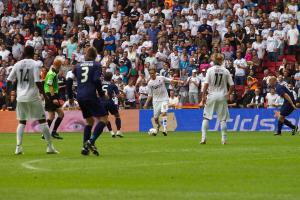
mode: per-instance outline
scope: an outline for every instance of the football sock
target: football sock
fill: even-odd
[[[64,118],[57,117],[54,124],[54,127],[52,132],[55,132],[55,134],[57,130],[63,119]]]
[[[167,116],[163,116],[162,118],[163,132],[167,132]]]
[[[22,145],[23,136],[25,127],[27,125],[22,124],[18,124],[17,130],[16,141],[17,139],[17,143],[18,147],[20,145]]]
[[[203,119],[202,124],[202,141],[205,141],[206,140],[206,136],[208,128],[208,120],[207,119]]]
[[[85,143],[85,142],[89,140],[91,136],[92,126],[88,125],[86,125],[84,129],[83,142],[84,145]]]
[[[45,137],[45,139],[50,146],[51,144],[51,137],[49,128],[47,123],[42,123],[41,125],[40,123],[40,128],[42,132],[44,137]]]
[[[108,121],[106,125],[109,131],[112,131],[112,127],[110,121]]]
[[[221,131],[222,137],[222,141],[226,141],[227,137],[227,132],[226,134],[227,128],[227,126],[226,121],[222,121],[220,122],[221,126]]]
[[[117,117],[115,120],[115,122],[118,132],[121,128],[121,118]]]
[[[103,130],[106,125],[107,124],[101,121],[99,121],[94,129],[91,139],[91,143],[94,144],[97,139],[101,134]]]
[[[47,121],[49,128],[51,127],[53,120],[48,119]]]
[[[292,129],[295,129],[295,127],[289,120],[285,119],[284,120],[284,124]]]
[[[280,134],[281,134],[281,130],[282,130],[283,123],[278,120],[277,129],[277,133]]]

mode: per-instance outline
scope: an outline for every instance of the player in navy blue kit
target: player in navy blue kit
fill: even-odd
[[[112,130],[111,124],[108,120],[107,127],[108,129],[111,133],[112,137],[116,137],[117,136],[122,138],[124,136],[123,135],[120,130],[121,128],[121,120],[120,115],[118,109],[118,101],[119,91],[117,86],[112,82],[112,78],[113,74],[110,72],[106,72],[104,76],[104,80],[102,84],[102,90],[107,93],[106,94],[108,97],[108,99],[106,99],[102,100],[106,109],[109,113],[115,116],[115,123],[117,128],[117,132],[115,134]]]
[[[85,61],[77,65],[73,71],[74,74],[77,79],[78,86],[77,87],[77,99],[84,118],[87,124],[84,129],[83,142],[83,148],[81,154],[84,155],[88,155],[90,150],[98,157],[99,153],[95,145],[95,142],[102,132],[107,123],[107,112],[104,107],[101,103],[98,96],[102,97],[106,96],[102,89],[102,84],[100,79],[101,73],[101,67],[99,63],[94,61],[97,55],[95,48],[91,47],[87,51],[85,55]],[[94,117],[98,121],[94,129],[92,136],[91,135],[92,128],[94,124]]]
[[[269,84],[271,87],[275,87],[276,91],[277,94],[284,98],[284,102],[278,114],[278,120],[277,133],[274,134],[277,135],[281,135],[282,126],[285,125],[291,128],[292,130],[292,135],[294,135],[296,134],[298,130],[298,126],[293,124],[285,118],[290,115],[293,111],[297,109],[296,105],[296,102],[293,95],[290,90],[286,87],[277,83],[277,81],[276,77],[271,77],[269,80]]]

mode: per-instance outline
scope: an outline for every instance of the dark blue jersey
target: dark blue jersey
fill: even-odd
[[[293,102],[294,104],[295,102],[295,100],[292,92],[286,87],[282,85],[278,84],[276,86],[276,93],[282,97],[284,98],[284,104],[289,104],[289,102],[285,99],[283,95],[286,93],[291,99]]]
[[[94,61],[84,61],[76,66],[73,72],[77,79],[77,99],[80,100],[93,100],[97,99],[97,91],[100,96],[103,96],[103,93],[102,86],[100,78],[101,74],[101,67],[99,63]]]
[[[102,90],[105,92],[107,92],[107,96],[108,94],[110,100],[113,100],[114,97],[118,97],[119,96],[119,92],[118,88],[115,84],[110,82],[104,81],[102,84]]]

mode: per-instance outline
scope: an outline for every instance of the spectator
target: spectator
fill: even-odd
[[[236,97],[234,94],[232,94],[229,96],[228,103],[228,107],[231,108],[238,108],[237,98]]]
[[[237,57],[233,64],[234,64],[235,72],[235,84],[238,85],[244,85],[245,83],[245,78],[247,66],[247,64],[246,60],[241,57],[241,52],[237,52]]]
[[[129,82],[127,86],[125,86],[123,92],[124,90],[125,97],[126,101],[125,99],[125,103],[127,107],[127,108],[132,109],[136,109],[136,89],[134,85],[133,86],[133,82]]]
[[[295,26],[295,22],[293,21],[291,21],[290,26],[291,24],[291,29],[289,29],[287,33],[288,45],[288,53],[291,54],[296,55],[297,45],[298,41],[299,33],[298,29]]]
[[[255,95],[252,99],[250,103],[250,104],[247,105],[248,108],[263,108],[264,106],[264,99],[260,94],[260,90],[258,89],[255,90]]]
[[[275,108],[276,106],[276,99],[278,98],[278,94],[276,94],[275,88],[271,88],[269,93],[267,93],[266,98],[267,108]]]
[[[199,91],[200,81],[197,76],[197,71],[195,68],[192,72],[192,76],[188,78],[187,83],[188,81],[189,87],[189,103],[194,104],[198,104],[199,102]]]
[[[170,91],[169,104],[169,108],[172,109],[177,109],[179,102],[179,98],[176,96],[174,91],[172,90]]]
[[[78,103],[74,98],[70,98],[69,100],[65,101],[62,107],[64,110],[77,110],[79,108],[79,104]]]
[[[148,95],[148,91],[147,82],[144,80],[143,79],[141,86],[139,88],[139,93],[138,91],[140,104],[140,109],[143,109],[143,107],[147,99]]]

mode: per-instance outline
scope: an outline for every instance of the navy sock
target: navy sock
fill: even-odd
[[[83,142],[84,145],[85,143],[85,142],[89,140],[91,137],[92,126],[88,125],[86,125],[84,129]]]
[[[292,129],[295,129],[295,127],[291,122],[286,119],[284,119],[284,124]]]
[[[63,119],[64,118],[57,117],[56,121],[55,119],[54,127],[52,132],[55,132],[55,134],[57,130]]]
[[[283,123],[278,120],[277,129],[277,133],[280,134],[281,134],[281,130],[282,130]]]
[[[93,132],[91,139],[91,143],[94,144],[97,139],[101,134],[102,133],[104,128],[106,125],[106,123],[100,121],[96,126]]]
[[[120,119],[119,117],[115,119],[115,122],[118,132],[121,128],[121,117]]]
[[[50,128],[53,121],[53,120],[48,119],[47,121],[49,128]]]
[[[109,131],[112,131],[112,127],[110,121],[108,121],[106,125]]]

